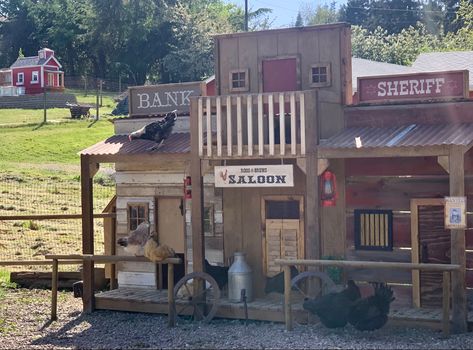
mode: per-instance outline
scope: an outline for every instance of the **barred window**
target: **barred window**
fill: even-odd
[[[392,210],[357,209],[354,210],[355,229],[355,249],[360,250],[386,250],[391,251],[393,248],[393,221]]]

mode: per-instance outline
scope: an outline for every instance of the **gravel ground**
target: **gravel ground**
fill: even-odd
[[[253,349],[268,348],[310,348],[409,349],[473,349],[473,338],[472,334],[454,335],[447,339],[442,338],[441,333],[430,330],[390,326],[389,324],[380,330],[372,332],[359,332],[349,326],[339,330],[329,330],[320,325],[296,325],[293,332],[285,332],[283,324],[264,322],[250,322],[246,327],[242,322],[233,320],[213,320],[209,325],[202,325],[181,320],[177,327],[172,329],[167,328],[167,317],[158,315],[105,311],[98,311],[88,315],[81,315],[81,300],[73,298],[71,292],[64,292],[59,295],[58,322],[48,323],[50,308],[50,292],[42,290],[10,289],[0,295],[0,349],[23,348],[207,348],[249,348]]]

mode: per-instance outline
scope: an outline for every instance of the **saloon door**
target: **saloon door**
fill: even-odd
[[[275,275],[281,271],[281,267],[275,264],[275,259],[301,259],[304,257],[303,234],[303,202],[302,197],[295,196],[291,197],[277,197],[265,197],[263,200],[263,206],[262,210],[263,216],[263,238],[263,263],[265,275],[271,277]]]

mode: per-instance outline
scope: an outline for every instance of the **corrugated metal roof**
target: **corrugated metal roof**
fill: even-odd
[[[128,135],[115,135],[88,148],[80,152],[81,155],[125,155],[148,154],[175,154],[190,153],[190,133],[173,133],[164,142],[160,148],[152,151],[153,147],[157,145],[156,142],[148,140],[136,139],[129,142]]]
[[[421,147],[447,145],[468,145],[473,142],[473,124],[436,124],[432,125],[422,124],[415,124],[392,127],[375,128],[371,127],[358,127],[348,128],[333,136],[325,140],[321,140],[320,146],[324,148],[351,148],[357,148],[355,139],[359,137],[361,142],[361,148],[403,147]]]

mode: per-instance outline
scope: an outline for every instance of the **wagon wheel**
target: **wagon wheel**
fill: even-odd
[[[219,306],[220,294],[220,290],[216,281],[209,274],[201,272],[193,272],[186,275],[178,281],[174,288],[173,295],[174,293],[174,313],[176,316],[189,316],[194,320],[198,320],[205,323],[209,322],[214,316]],[[194,290],[194,285],[200,283],[203,288],[202,290]]]
[[[305,289],[308,279],[318,278],[321,282],[322,288],[329,291],[335,289],[335,284],[331,278],[327,274],[323,272],[313,271],[306,271],[299,274],[291,280],[292,289],[294,289],[301,293],[304,298],[310,298]]]

